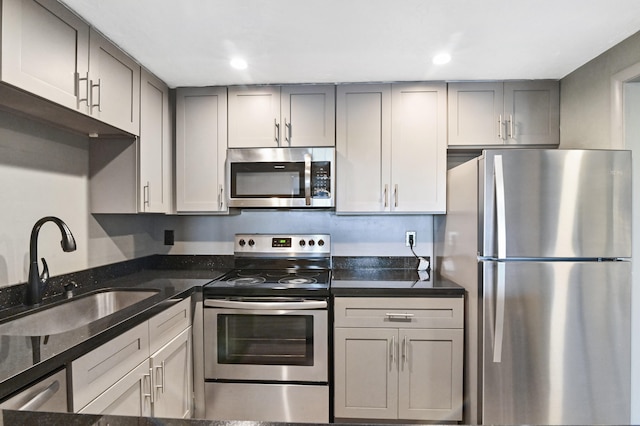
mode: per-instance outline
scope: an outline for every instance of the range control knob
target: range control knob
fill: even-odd
[[[244,247],[246,243],[244,239],[240,239],[238,243],[241,247]]]
[[[306,244],[305,240],[300,240],[299,245],[302,247],[304,247]]]
[[[319,239],[318,241],[318,245],[320,246],[324,246],[325,243],[323,239]]]
[[[310,239],[308,244],[310,245],[308,246],[313,246],[315,245],[315,241],[312,239]]]
[[[249,246],[253,247],[255,244],[254,240],[252,239],[251,238],[248,242]]]

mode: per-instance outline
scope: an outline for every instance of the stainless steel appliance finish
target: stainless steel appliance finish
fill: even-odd
[[[216,413],[206,418],[214,417],[219,420],[236,420],[240,412],[243,419],[254,421],[287,422],[328,423],[327,405],[329,398],[329,386],[318,385],[275,384],[215,383],[206,383],[207,397],[206,401],[207,413]]]
[[[310,147],[306,148],[239,148],[227,150],[227,184],[230,189],[229,207],[255,208],[330,208],[335,206],[335,148],[327,147]]]
[[[236,300],[226,300],[209,299],[205,300],[204,323],[217,333],[205,333],[205,377],[212,379],[302,382],[328,382],[328,313],[326,300],[308,300],[256,298],[248,300],[240,298]]]
[[[467,288],[465,400],[464,422],[490,424],[561,424],[628,423],[630,419],[630,262],[631,186],[630,153],[626,151],[494,150],[448,171],[448,215],[436,226],[443,247],[440,251],[440,274]]]
[[[67,401],[66,370],[62,370],[30,386],[26,389],[0,403],[0,409],[35,411],[62,412],[68,412]]]
[[[300,235],[250,234],[238,234],[235,238],[235,269],[204,287],[204,361],[206,412],[205,417],[209,419],[308,422],[329,422],[329,407],[328,367],[329,361],[329,323],[328,306],[330,271],[330,236],[325,234]],[[311,400],[313,408],[308,407]]]

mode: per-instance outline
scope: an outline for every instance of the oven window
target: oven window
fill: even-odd
[[[289,365],[310,366],[314,365],[313,352],[313,315],[254,315],[218,314],[218,364],[280,365]]]

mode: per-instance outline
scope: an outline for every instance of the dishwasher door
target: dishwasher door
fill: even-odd
[[[0,403],[0,409],[35,411],[62,412],[68,412],[67,405],[67,397],[66,370],[63,369],[39,381],[5,400]]]

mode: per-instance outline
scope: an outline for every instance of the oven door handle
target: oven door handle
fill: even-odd
[[[212,299],[207,299],[204,302],[204,307],[215,308],[245,309],[250,310],[301,310],[326,309],[328,305],[326,300],[310,300],[300,301],[298,300],[289,302],[285,301],[243,301]]]

